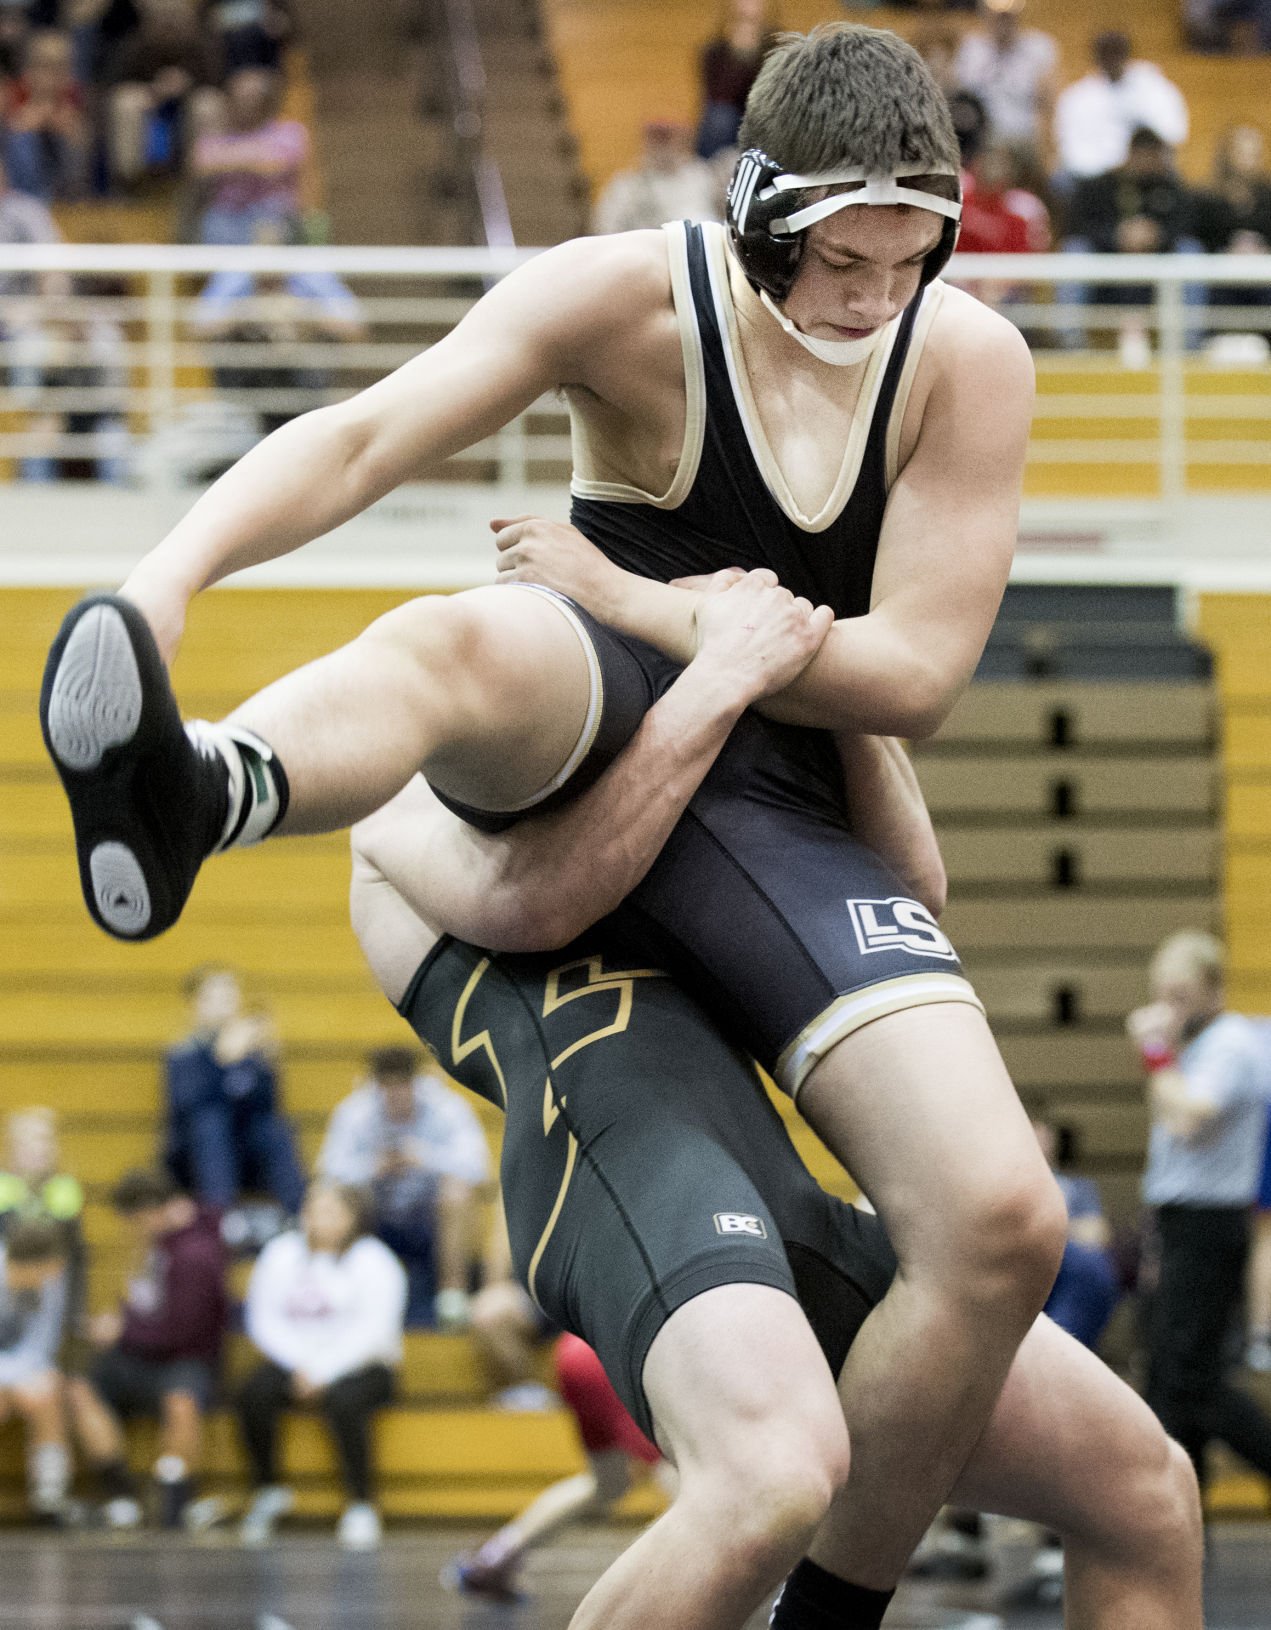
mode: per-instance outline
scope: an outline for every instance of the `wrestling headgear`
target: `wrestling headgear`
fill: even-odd
[[[845,165],[840,169],[809,175],[789,174],[757,147],[741,153],[728,188],[727,221],[732,246],[751,286],[780,303],[791,289],[803,247],[802,234],[814,223],[850,206],[905,205],[931,210],[945,218],[941,236],[923,264],[922,283],[935,279],[951,257],[957,240],[962,204],[921,187],[904,184],[912,178],[940,175],[959,181],[958,171],[926,163],[900,166],[887,175],[869,174],[859,166]],[[823,188],[851,186],[851,191],[835,191],[818,201],[791,210],[791,193]]]

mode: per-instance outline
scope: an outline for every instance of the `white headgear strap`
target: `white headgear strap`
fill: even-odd
[[[766,290],[760,288],[759,297],[764,307],[775,319],[784,331],[805,349],[821,360],[835,366],[849,366],[867,359],[881,342],[886,332],[886,324],[856,339],[834,341],[820,338],[803,333],[786,314],[781,311]]]
[[[903,180],[915,176],[945,175],[957,180],[957,172],[912,164],[885,175],[867,173],[859,169],[848,169],[804,176],[785,174],[779,175],[761,195],[766,199],[778,193],[854,183],[862,183],[849,192],[834,194],[794,212],[791,216],[770,220],[769,230],[774,233],[789,234],[796,233],[845,208],[860,205],[906,205],[926,209],[956,221],[961,219],[962,206],[959,201],[947,199],[927,190],[903,185]]]

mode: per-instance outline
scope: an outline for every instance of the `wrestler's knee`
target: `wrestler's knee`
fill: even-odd
[[[740,1431],[731,1447],[727,1465],[720,1468],[715,1498],[725,1504],[721,1526],[740,1566],[751,1566],[759,1570],[802,1552],[821,1523],[835,1497],[846,1482],[850,1460],[847,1432],[840,1418],[836,1426],[820,1426],[811,1421],[788,1420],[779,1431]]]
[[[1194,1467],[1184,1449],[1157,1427],[1142,1453],[1117,1506],[1118,1518],[1107,1541],[1133,1552],[1136,1561],[1156,1567],[1182,1566],[1199,1558],[1203,1550],[1203,1522],[1199,1487]]]
[[[942,1281],[943,1288],[959,1299],[993,1307],[1013,1306],[1028,1323],[1044,1305],[1058,1273],[1066,1241],[1068,1221],[1065,1203],[1049,1170],[1039,1161],[998,1180],[986,1182],[971,1195],[964,1196],[949,1236],[951,1266]]]

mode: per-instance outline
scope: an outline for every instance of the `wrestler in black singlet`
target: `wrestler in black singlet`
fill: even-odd
[[[730,1047],[670,979],[628,956],[618,940],[587,937],[563,951],[535,956],[494,956],[444,938],[421,964],[398,1008],[457,1081],[507,1112],[500,1175],[516,1274],[546,1315],[594,1347],[624,1404],[649,1436],[653,1428],[641,1381],[648,1348],[671,1313],[700,1293],[730,1283],[759,1283],[798,1296],[835,1376],[860,1325],[890,1284],[895,1261],[879,1220],[825,1194],[804,1168],[750,1062]]]
[[[749,712],[741,721],[648,875],[612,920],[648,959],[669,970],[791,1094],[835,1042],[874,1017],[927,1002],[960,1001],[979,1005],[947,938],[894,874],[850,833],[837,754],[826,732],[785,726]],[[793,521],[770,490],[742,416],[720,319],[729,299],[718,227],[668,226],[668,254],[685,257],[685,276],[674,275],[680,324],[696,336],[704,414],[700,455],[689,487],[674,507],[641,499],[635,489],[576,479],[572,521],[624,569],[659,579],[735,566],[772,568],[787,588],[846,617],[866,614],[887,495],[887,439],[899,386],[928,288],[892,323],[856,478],[838,514],[816,532]],[[596,778],[624,744],[645,707],[672,682],[678,669],[657,652],[584,619],[601,665],[605,717],[618,722],[569,783],[538,808],[573,795]],[[686,366],[689,421],[695,411],[698,369]],[[480,812],[452,804],[469,818],[487,825]]]

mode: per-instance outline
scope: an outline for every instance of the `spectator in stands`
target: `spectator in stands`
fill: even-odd
[[[1194,233],[1201,247],[1210,252],[1264,257],[1271,248],[1271,177],[1265,163],[1265,136],[1257,126],[1242,124],[1228,128],[1217,145],[1212,186],[1196,195]],[[1253,345],[1250,361],[1266,360],[1271,332],[1271,291],[1264,282],[1245,285],[1222,285],[1210,297],[1221,306],[1247,309],[1250,314],[1245,333],[1227,330],[1211,343],[1215,354],[1244,360]]]
[[[1260,1373],[1271,1373],[1271,1112],[1269,1110],[1262,1165],[1255,1200],[1255,1217],[1247,1291],[1249,1337],[1246,1361],[1250,1368]],[[1264,1054],[1271,1073],[1271,1022],[1264,1021],[1259,1028],[1264,1040]]]
[[[190,173],[205,195],[199,230],[200,241],[210,244],[251,244],[262,224],[293,230],[301,215],[302,189],[310,156],[310,135],[302,123],[279,116],[282,83],[277,73],[248,67],[235,72],[226,83],[226,129],[202,135],[194,145]]]
[[[1264,1475],[1271,1475],[1271,1422],[1226,1376],[1229,1341],[1241,1302],[1249,1250],[1251,1209],[1260,1172],[1271,1083],[1262,1041],[1251,1021],[1225,1010],[1223,946],[1211,935],[1184,931],[1168,938],[1157,951],[1150,968],[1151,1003],[1130,1014],[1126,1025],[1147,1073],[1151,1127],[1143,1193],[1155,1219],[1156,1281],[1148,1325],[1146,1398],[1170,1433],[1187,1451],[1204,1486],[1207,1442],[1217,1436]]]
[[[352,1549],[369,1549],[380,1542],[380,1520],[373,1501],[370,1429],[374,1413],[391,1400],[395,1369],[401,1362],[406,1279],[400,1262],[382,1242],[369,1236],[370,1206],[366,1191],[327,1181],[316,1181],[306,1197],[299,1230],[280,1235],[268,1244],[253,1269],[245,1303],[245,1328],[264,1360],[244,1385],[239,1401],[240,1426],[252,1467],[254,1495],[240,1532],[245,1543],[265,1544],[277,1520],[291,1508],[295,1495],[280,1479],[278,1429],[283,1409],[302,1406],[320,1411],[336,1444],[348,1501],[338,1527],[339,1542]]]
[[[61,1169],[55,1111],[47,1108],[34,1107],[12,1113],[7,1122],[5,1171],[0,1172],[0,1241],[19,1223],[31,1219],[52,1223],[62,1238],[62,1256],[67,1266],[66,1299],[68,1333],[77,1329],[83,1311],[86,1257],[82,1225],[85,1196],[79,1181]]]
[[[979,97],[966,90],[954,90],[946,97],[963,167],[969,167],[988,143],[991,135],[987,111]]]
[[[1141,128],[1153,132],[1166,147],[1178,147],[1187,137],[1189,125],[1188,110],[1182,93],[1154,63],[1133,59],[1130,37],[1118,30],[1098,34],[1091,47],[1096,69],[1062,90],[1056,102],[1055,129],[1058,168],[1064,177],[1073,179],[1097,177],[1114,171],[1128,159],[1132,135]]]
[[[1194,247],[1194,196],[1175,170],[1171,148],[1152,130],[1144,126],[1134,131],[1125,163],[1107,173],[1081,180],[1072,193],[1067,212],[1067,233],[1062,247],[1067,251],[1106,254],[1154,254]],[[1145,325],[1140,318],[1127,317],[1121,326],[1121,350],[1127,365],[1139,365],[1148,355]],[[1152,301],[1150,286],[1120,284],[1099,289],[1095,297],[1104,305],[1144,306]],[[1089,290],[1061,289],[1059,298],[1066,303],[1087,298]]]
[[[72,287],[79,300],[74,308],[27,328],[15,340],[14,394],[31,415],[27,428],[29,436],[47,438],[48,450],[29,453],[20,460],[20,476],[26,481],[49,482],[85,472],[108,484],[123,484],[129,473],[129,447],[126,400],[128,385],[127,345],[122,327],[112,312],[114,301],[128,286],[114,278],[79,277]],[[94,438],[92,446],[66,453],[58,449],[63,436]]]
[[[118,48],[110,65],[112,88],[109,93],[108,124],[110,170],[114,183],[128,188],[148,175],[176,173],[201,134],[216,128],[224,119],[224,100],[217,86],[218,66],[216,56],[190,0],[142,0],[140,25]]]
[[[1003,146],[992,145],[979,150],[963,174],[963,213],[959,247],[967,253],[1023,253],[1045,252],[1050,246],[1050,219],[1045,205],[1037,195],[1016,184],[1016,158],[1012,151]],[[1028,285],[1005,279],[977,280],[966,287],[981,300],[1000,309],[1027,297]]]
[[[1257,53],[1271,50],[1271,0],[1185,0],[1184,15],[1188,43],[1196,50],[1241,53]]]
[[[723,196],[718,172],[692,152],[689,128],[674,121],[657,119],[644,124],[642,159],[636,168],[616,173],[601,192],[593,210],[592,231],[606,233],[657,227],[672,219],[722,220]]]
[[[959,87],[954,68],[960,47],[960,36],[953,26],[942,20],[932,19],[923,23],[916,31],[911,42],[928,67],[941,90],[950,98]]]
[[[539,1379],[543,1344],[559,1333],[514,1276],[502,1198],[497,1203],[484,1263],[484,1284],[472,1301],[470,1313],[472,1335],[497,1389],[491,1403],[502,1411],[525,1412],[552,1408],[556,1395]]]
[[[716,35],[703,47],[698,65],[702,96],[702,111],[696,135],[695,149],[699,158],[711,161],[720,151],[735,147],[746,98],[780,26],[773,0],[726,0],[721,12]]]
[[[26,47],[22,74],[11,86],[3,116],[3,160],[12,185],[47,202],[72,200],[85,196],[89,188],[92,133],[86,110],[84,90],[75,77],[71,36],[51,28],[32,34]]]
[[[29,1508],[38,1518],[55,1521],[64,1514],[72,1467],[65,1429],[63,1378],[57,1365],[66,1312],[66,1238],[62,1229],[50,1219],[31,1216],[16,1220],[0,1241],[0,1423],[15,1415],[23,1421],[26,1437],[27,1480]]]
[[[1097,1185],[1091,1179],[1076,1175],[1071,1169],[1077,1160],[1076,1134],[1071,1127],[1056,1127],[1039,1118],[1032,1124],[1043,1152],[1054,1173],[1069,1212],[1068,1240],[1056,1282],[1044,1312],[1085,1346],[1095,1349],[1120,1296],[1118,1276],[1111,1251],[1111,1230],[1105,1217]]]
[[[228,967],[207,965],[194,970],[183,986],[191,1011],[191,1028],[184,1040],[165,1054],[164,1068],[167,1121],[164,1160],[175,1181],[208,1206],[224,1210],[236,1205],[246,1193],[270,1196],[287,1218],[297,1215],[305,1183],[292,1128],[279,1107],[276,1037],[266,1013],[246,1010],[239,977]]]
[[[218,41],[225,71],[230,74],[241,68],[260,68],[273,71],[280,68],[284,49],[294,34],[294,18],[291,0],[203,0],[202,13],[206,26]]]
[[[321,405],[332,382],[331,371],[295,354],[298,347],[324,342],[351,342],[367,333],[361,309],[350,289],[333,273],[307,272],[254,276],[247,273],[215,273],[196,301],[194,326],[201,339],[216,344],[223,359],[227,347],[240,347],[241,362],[216,361],[212,370],[218,390],[230,394],[247,391],[262,434],[267,434],[306,410]],[[290,399],[257,405],[261,392],[284,393]],[[257,232],[257,242],[277,241],[278,233],[270,227]]]
[[[216,1213],[200,1209],[163,1171],[133,1170],[120,1179],[111,1195],[114,1208],[132,1227],[140,1253],[121,1311],[100,1314],[90,1321],[89,1336],[99,1351],[87,1377],[69,1381],[68,1394],[76,1435],[108,1498],[103,1514],[110,1527],[133,1528],[142,1520],[136,1487],[127,1466],[123,1421],[135,1415],[158,1415],[160,1423],[159,1454],[153,1466],[160,1523],[165,1529],[181,1526],[190,1516],[205,1416],[216,1395],[220,1355],[229,1312],[224,1281],[225,1260]]]
[[[407,1323],[457,1328],[467,1323],[469,1277],[474,1255],[474,1237],[480,1189],[489,1178],[489,1151],[480,1122],[466,1100],[443,1083],[437,1063],[403,1046],[378,1049],[368,1057],[369,1079],[338,1105],[331,1117],[317,1163],[320,1173],[334,1181],[372,1189],[375,1233],[403,1259],[409,1278]]]
[[[987,109],[994,141],[1038,156],[1049,141],[1056,97],[1059,51],[1055,38],[1039,29],[1021,26],[1026,0],[980,0],[980,25],[965,33],[952,68],[955,84],[979,96]]]

